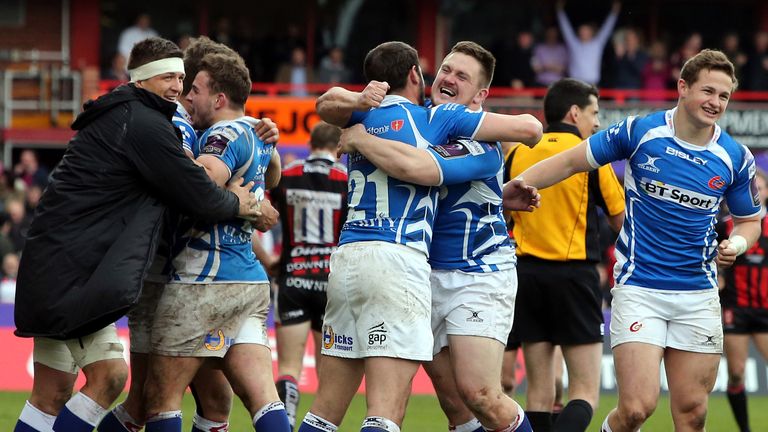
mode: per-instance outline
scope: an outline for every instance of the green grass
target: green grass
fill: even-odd
[[[403,431],[417,431],[436,432],[447,431],[447,423],[440,410],[436,398],[429,396],[413,396],[409,404],[403,427]],[[710,397],[709,415],[707,421],[707,430],[711,432],[732,431],[738,430],[730,410],[726,397],[722,394],[715,394]],[[28,393],[0,392],[0,431],[11,431]],[[768,430],[768,396],[749,395],[750,422],[754,431]],[[673,431],[667,396],[662,396],[656,411],[643,428],[644,432]],[[346,418],[338,431],[343,432],[358,432],[365,412],[365,399],[358,395],[353,401]],[[240,403],[236,402],[232,413],[230,430],[234,432],[253,431],[247,413]],[[616,404],[616,395],[602,395],[599,407],[588,430],[597,431],[605,415]],[[194,410],[194,402],[188,394],[184,402],[185,421],[183,430],[187,431],[191,429],[191,414]],[[300,410],[300,419],[309,408],[314,395],[302,395]]]

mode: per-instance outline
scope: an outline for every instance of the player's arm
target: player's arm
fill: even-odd
[[[279,153],[276,148],[273,150],[269,164],[265,173],[265,185],[267,189],[271,189],[275,188],[278,184],[281,178],[281,158]]]
[[[745,218],[733,217],[733,228],[730,235],[727,239],[722,240],[718,246],[718,251],[716,261],[719,266],[728,267],[732,265],[735,261],[736,257],[747,251],[758,239],[761,233],[761,215],[754,216]]]
[[[329,123],[341,127],[345,127],[348,123],[354,111],[365,111],[374,107],[378,107],[386,95],[389,88],[389,84],[385,82],[371,81],[362,92],[355,92],[339,87],[334,87],[330,89],[318,98],[316,102],[316,110],[321,119]]]
[[[231,177],[231,172],[225,163],[219,158],[213,155],[203,154],[196,159],[196,162],[203,167],[210,178],[220,187],[224,187]]]
[[[440,171],[436,163],[427,150],[417,148],[401,142],[380,138],[374,135],[368,134],[362,124],[358,124],[343,130],[340,140],[340,147],[342,152],[349,153],[356,151],[360,152],[372,163],[392,177],[411,183],[427,186],[439,185],[441,180]]]
[[[543,133],[543,128],[541,122],[535,117],[529,114],[513,115],[506,115],[494,113],[486,113],[484,118],[477,132],[473,138],[482,141],[510,141],[521,142],[529,146],[533,146],[540,141]]]
[[[278,271],[279,259],[264,249],[259,238],[258,234],[254,233],[252,237],[252,248],[256,257],[263,266],[269,276],[274,277],[278,276]]]

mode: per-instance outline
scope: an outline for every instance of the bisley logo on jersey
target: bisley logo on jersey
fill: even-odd
[[[661,157],[652,157],[644,153],[644,155],[647,159],[646,161],[637,165],[641,169],[649,171],[655,173],[659,173],[660,169],[655,166],[655,162]]]
[[[708,161],[702,158],[692,156],[683,151],[667,146],[665,152],[667,154],[672,155],[677,157],[702,166],[706,165]]]
[[[651,179],[643,178],[640,182],[641,189],[650,196],[666,201],[675,203],[691,209],[708,210],[712,210],[717,206],[718,202],[716,197],[709,196]]]

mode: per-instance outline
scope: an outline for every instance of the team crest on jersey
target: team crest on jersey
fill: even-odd
[[[712,189],[717,190],[722,189],[725,185],[725,180],[720,176],[713,176],[708,182],[708,187]]]
[[[215,329],[210,331],[206,335],[204,339],[204,346],[207,350],[212,351],[219,351],[225,348],[231,346],[232,342],[233,342],[232,338],[226,337],[224,333],[221,329]]]
[[[401,130],[404,125],[404,120],[400,119],[396,120],[393,120],[390,124],[391,129],[395,131],[396,132]]]
[[[660,169],[655,166],[655,162],[661,158],[659,157],[654,157],[644,154],[647,159],[646,161],[637,165],[641,169],[649,171],[655,173],[659,173]]]

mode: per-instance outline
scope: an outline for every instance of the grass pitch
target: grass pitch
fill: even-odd
[[[447,432],[447,423],[440,409],[436,398],[432,396],[413,396],[410,400],[403,427],[403,431]],[[709,412],[707,420],[707,430],[711,432],[732,431],[738,430],[726,398],[723,394],[713,394],[710,398]],[[8,392],[0,392],[0,430],[7,431],[12,430],[28,393]],[[768,430],[768,396],[749,395],[749,411],[752,430],[757,431]],[[642,429],[647,432],[664,432],[673,430],[668,398],[662,395],[656,411]],[[356,396],[338,432],[358,432],[365,414],[365,401],[363,396]],[[249,417],[242,405],[238,400],[234,405],[230,430],[236,432],[253,430]],[[600,405],[588,430],[597,431],[605,415],[616,405],[616,395],[605,394],[601,398]],[[191,420],[194,409],[194,402],[189,394],[184,399],[184,431],[191,431]],[[300,419],[309,408],[314,396],[310,394],[302,394],[300,409]],[[519,400],[523,406],[525,401]]]

